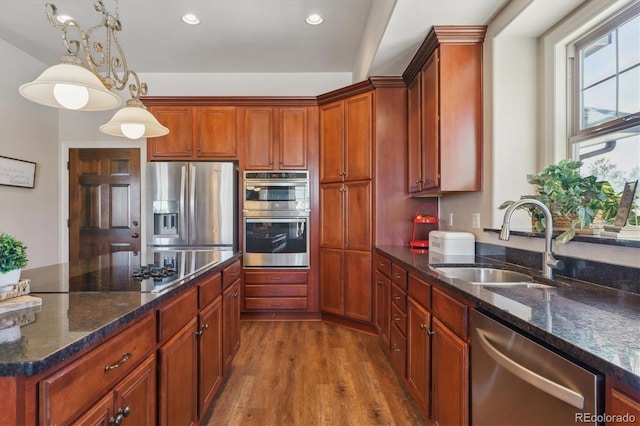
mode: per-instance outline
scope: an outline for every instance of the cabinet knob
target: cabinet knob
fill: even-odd
[[[377,281],[377,284],[381,286],[385,284],[381,281]]]
[[[426,326],[425,324],[421,324],[419,325],[420,329],[424,330],[425,328],[426,330]]]
[[[121,408],[117,410],[117,414],[116,418],[112,417],[108,420],[110,424],[121,425],[124,420],[124,418],[129,416],[131,410],[130,406],[126,406],[125,408]]]
[[[196,336],[201,336],[204,332],[206,330],[209,328],[209,324],[207,323],[203,325],[202,325],[200,330],[195,333]]]
[[[401,300],[402,298],[402,297],[396,294],[394,294],[393,297],[394,300]]]

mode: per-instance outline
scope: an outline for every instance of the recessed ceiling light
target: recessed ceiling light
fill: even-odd
[[[183,23],[184,22],[190,25],[196,25],[200,23],[200,19],[194,14],[189,13],[182,16]]]
[[[323,21],[323,17],[317,14],[310,14],[306,19],[306,23],[308,23],[310,25],[320,25]]]

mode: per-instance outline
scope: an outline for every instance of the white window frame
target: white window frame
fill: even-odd
[[[568,53],[572,48],[573,44],[626,8],[640,0],[600,0],[585,2],[582,6],[539,38],[540,60],[540,83],[541,92],[539,102],[539,124],[541,140],[538,146],[539,169],[549,164],[572,157],[572,147],[569,141],[572,136],[573,126],[573,68]]]

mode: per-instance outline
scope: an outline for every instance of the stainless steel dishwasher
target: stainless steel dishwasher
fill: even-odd
[[[602,376],[587,370],[557,354],[475,309],[472,314],[473,333],[472,338],[472,399],[471,417],[473,426],[523,425],[542,426],[581,424],[595,424],[594,420],[602,409]]]

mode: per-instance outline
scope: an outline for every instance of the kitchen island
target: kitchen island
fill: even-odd
[[[443,331],[455,336],[449,340],[458,346],[456,365],[447,369],[449,376],[461,378],[456,392],[444,400],[450,401],[459,397],[455,411],[469,414],[466,396],[470,394],[468,381],[472,374],[470,365],[471,339],[474,325],[470,319],[470,310],[476,309],[489,314],[540,344],[601,375],[601,389],[606,413],[631,411],[640,420],[640,295],[634,293],[562,277],[549,280],[542,277],[540,270],[533,270],[492,257],[478,256],[446,256],[414,252],[408,247],[384,246],[377,248],[377,287],[384,288],[386,279],[390,280],[392,313],[390,328],[390,353],[393,361],[394,353],[407,353],[407,365],[398,364],[400,373],[404,372],[410,389],[420,404],[422,398],[425,415],[429,416],[429,397],[433,416],[434,398],[440,397],[437,393],[438,378],[434,375],[430,386],[428,374],[425,382],[421,382],[421,372],[415,369],[414,359],[429,359],[429,339],[424,342],[420,336],[426,331],[431,338],[443,339],[437,335]],[[510,286],[472,284],[439,269],[465,267],[490,267],[515,271],[532,276],[535,284]],[[406,301],[408,292],[406,315],[396,309],[394,300]],[[413,329],[412,317],[418,318],[421,327]],[[438,346],[432,342],[434,355]],[[451,312],[459,312],[456,317],[451,317]],[[438,370],[439,366],[432,365],[432,369]],[[404,320],[407,324],[397,328]]]
[[[0,403],[0,424],[39,424],[89,420],[77,416],[88,414],[101,405],[105,396],[119,395],[118,386],[142,370],[149,372],[143,394],[149,404],[144,410],[127,409],[112,401],[108,410],[96,409],[109,419],[144,414],[156,423],[156,394],[167,393],[168,386],[183,386],[171,392],[186,394],[188,413],[178,413],[170,401],[159,398],[158,417],[163,420],[184,420],[183,414],[197,422],[199,412],[205,412],[221,382],[224,365],[229,363],[239,344],[239,324],[240,254],[231,250],[158,250],[145,252],[118,252],[84,260],[23,271],[22,278],[30,280],[31,295],[42,299],[42,306],[15,312],[23,318],[19,339],[0,343],[0,382],[5,396]],[[186,371],[172,371],[170,367],[186,362],[177,355],[191,357],[194,366]],[[213,372],[212,390],[202,386],[209,379],[201,375]],[[158,377],[155,373],[156,363],[161,366]],[[205,359],[199,355],[213,350]]]

